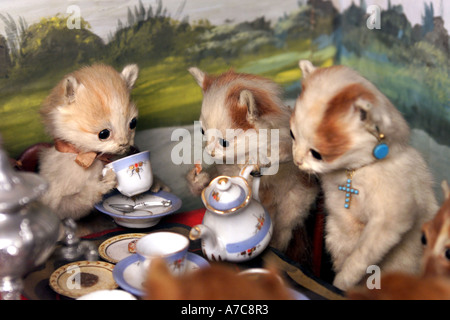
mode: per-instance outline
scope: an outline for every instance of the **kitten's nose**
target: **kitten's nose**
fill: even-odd
[[[127,153],[130,149],[131,146],[127,143],[121,143],[123,144],[119,144],[119,151],[120,149],[119,153]]]
[[[297,166],[299,167],[302,166],[303,162],[302,160],[295,160],[296,167]]]

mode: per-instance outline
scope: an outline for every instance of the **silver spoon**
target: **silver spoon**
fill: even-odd
[[[168,207],[172,204],[171,200],[164,200],[160,201],[153,201],[140,203],[135,205],[127,204],[109,204],[109,206],[116,210],[126,213],[132,212],[136,210],[145,210],[149,207],[153,207],[158,206]]]

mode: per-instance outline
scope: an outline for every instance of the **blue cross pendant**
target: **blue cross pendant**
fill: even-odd
[[[348,170],[347,175],[347,181],[346,185],[342,186],[338,186],[338,189],[345,192],[346,193],[345,198],[344,208],[349,209],[350,207],[352,195],[358,195],[360,191],[352,187],[352,178],[354,171],[349,172]]]

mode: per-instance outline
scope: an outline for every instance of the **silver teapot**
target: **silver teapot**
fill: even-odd
[[[36,200],[47,190],[48,186],[47,182],[35,173],[17,171],[12,168],[9,158],[4,150],[0,149],[0,297],[5,300],[16,300],[20,298],[23,287],[22,279],[25,274],[45,262],[52,252],[60,235],[61,225],[60,219],[48,208]]]

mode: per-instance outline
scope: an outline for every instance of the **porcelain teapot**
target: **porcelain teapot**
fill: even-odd
[[[257,166],[249,165],[242,169],[239,176],[232,177],[226,176],[219,176],[212,180],[208,186],[202,192],[202,200],[207,210],[206,211],[202,223],[193,227],[190,232],[189,236],[191,240],[201,239],[203,253],[209,260],[218,261],[226,260],[233,262],[240,262],[252,259],[263,251],[267,246],[271,238],[273,227],[269,214],[258,200],[259,177],[253,177],[253,188],[249,188],[248,179],[250,174]]]

